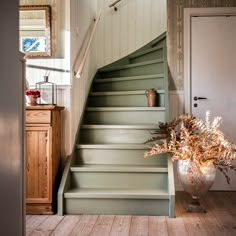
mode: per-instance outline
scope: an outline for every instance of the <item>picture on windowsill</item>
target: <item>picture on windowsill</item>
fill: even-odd
[[[21,51],[24,52],[42,52],[46,51],[46,38],[44,37],[21,37]]]

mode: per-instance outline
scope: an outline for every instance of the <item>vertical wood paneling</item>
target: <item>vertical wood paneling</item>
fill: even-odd
[[[152,1],[151,8],[151,18],[152,16],[151,25],[152,23],[151,32],[151,38],[155,38],[158,32],[162,32],[161,33],[167,30],[167,1],[162,1],[150,0]]]
[[[136,2],[132,0],[127,2],[128,10],[128,18],[127,25],[126,25],[128,33],[127,35],[127,39],[123,39],[126,40],[128,43],[128,50],[127,55],[129,51],[130,52],[131,52],[135,50],[135,41],[136,37],[135,33],[136,25],[136,6]]]
[[[135,27],[135,42],[133,42],[135,45],[135,49],[140,48],[143,44],[143,40],[144,28],[146,20],[143,15],[143,6],[146,5],[146,0],[145,2],[141,0],[136,0],[135,13],[136,22]],[[131,14],[133,13],[131,12],[130,12]]]
[[[113,12],[108,6],[111,2],[113,0],[105,0],[104,3],[104,26],[105,30],[104,35],[105,36],[104,39],[105,39],[103,43],[105,43],[104,48],[105,64],[107,64],[111,62],[112,60],[112,43],[113,41],[111,35],[112,37],[112,16]]]
[[[114,9],[108,7],[114,0],[98,0],[98,6],[103,8],[103,21],[99,22],[100,25],[98,29],[98,39],[102,40],[104,34],[104,40],[99,43],[97,60],[100,67],[117,60],[136,50],[164,32],[167,28],[166,0],[123,0],[117,4],[118,11],[114,11]],[[102,53],[100,48],[104,49]],[[104,61],[104,63],[100,62]]]
[[[93,20],[96,17],[98,5],[97,6],[97,1],[91,0],[71,0],[71,32],[77,32],[71,35],[71,67],[74,63],[77,65],[76,70],[82,59],[79,57],[76,63],[75,62],[76,55],[78,51],[84,51],[86,47],[85,47],[89,39],[89,35],[91,34],[91,30],[94,23]],[[90,83],[95,73],[96,69],[96,55],[93,50],[94,40],[93,40],[92,44],[81,78],[77,80],[72,74],[72,85],[70,97],[71,103],[70,107],[70,111],[71,137],[71,143],[74,143],[75,138],[82,112],[84,107],[88,89],[89,89]],[[74,22],[77,17],[78,17],[78,22]],[[85,39],[85,43],[83,43]],[[80,54],[83,55],[83,53]]]
[[[120,29],[120,15],[121,11],[117,10],[119,11],[115,11],[111,12],[113,13],[111,20],[112,38],[112,61],[116,60],[118,56],[119,58],[120,56],[120,48],[119,46],[121,43],[119,39],[119,35],[121,34]]]
[[[145,19],[145,25],[143,27],[143,34],[142,32],[143,38],[143,42],[147,42],[149,41],[151,36],[152,36],[152,14],[150,14],[150,9],[152,9],[152,1],[148,1],[144,2],[144,3],[142,7],[143,7],[143,19]]]
[[[127,55],[128,53],[128,41],[126,40],[128,33],[128,29],[127,25],[128,21],[128,2],[131,2],[129,1],[124,1],[123,3],[123,7],[122,11],[118,11],[120,12],[120,27],[119,31],[120,33],[118,34],[120,45],[121,43],[121,47],[119,47],[119,51],[120,59],[123,55]]]
[[[62,129],[61,134],[62,138],[61,143],[61,153],[64,163],[66,156],[67,156],[71,153],[72,147],[71,149],[71,144],[70,133],[71,135],[70,128],[71,127],[70,120],[71,116],[70,99],[70,87],[69,85],[67,86],[59,87],[58,92],[58,98],[57,103],[59,106],[63,106],[66,108],[62,111],[62,115],[61,117],[62,123],[61,125]]]
[[[100,66],[105,64],[105,52],[104,54],[105,48],[104,49],[105,32],[104,15],[105,15],[104,8],[104,4],[105,0],[101,0],[99,1],[98,2],[98,10],[103,9],[102,15],[101,16],[99,24],[98,22],[98,27],[96,33],[96,39],[95,37],[97,48],[97,53],[99,56],[99,62],[97,59],[97,64],[99,68]],[[98,33],[99,32],[101,33]]]

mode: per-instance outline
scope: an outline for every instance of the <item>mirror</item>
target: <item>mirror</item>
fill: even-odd
[[[51,9],[49,5],[41,5],[39,6],[20,6],[19,20],[20,26],[19,38],[20,40],[20,51],[24,53],[29,57],[51,56],[51,27],[50,29],[51,22],[50,17],[51,19]]]

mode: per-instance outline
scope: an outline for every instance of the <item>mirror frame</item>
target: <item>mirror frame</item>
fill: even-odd
[[[46,51],[44,52],[22,52],[28,57],[47,57],[51,56],[51,18],[51,6],[49,5],[23,5],[25,6],[20,6],[19,10],[22,11],[28,11],[41,10],[45,10],[46,22]],[[20,33],[20,24],[19,26],[19,31]],[[19,38],[20,38],[20,34],[19,33]],[[19,20],[20,22],[20,19]]]

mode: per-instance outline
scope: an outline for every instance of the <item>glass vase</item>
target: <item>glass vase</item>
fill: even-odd
[[[215,179],[216,173],[216,168],[211,160],[203,163],[199,163],[199,162],[195,160],[188,159],[186,160],[179,160],[177,164],[177,170],[179,178],[180,181],[185,191],[191,195],[192,199],[191,203],[188,206],[186,210],[189,212],[199,212],[206,213],[206,209],[200,204],[200,197],[205,194],[207,193],[207,192],[211,187]]]
[[[41,95],[39,99],[39,104],[44,105],[50,105],[48,104],[56,105],[57,103],[57,85],[55,83],[49,82],[49,78],[48,76],[44,76],[44,81],[43,81],[36,83],[36,89],[39,90]]]

